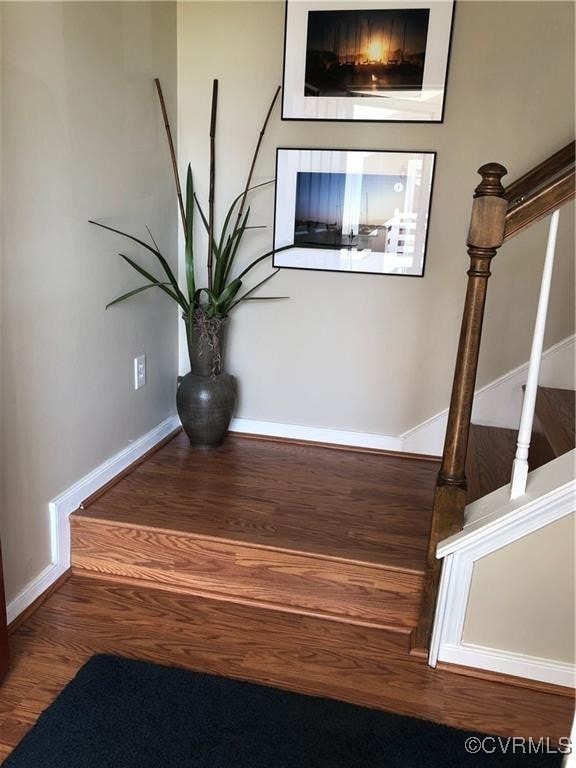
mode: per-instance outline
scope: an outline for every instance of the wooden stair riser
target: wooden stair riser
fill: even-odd
[[[553,458],[561,455],[575,448],[575,393],[571,390],[543,387],[539,387],[536,402],[536,416],[535,427],[544,437],[548,443],[550,452]]]
[[[535,421],[530,444],[528,461],[529,465],[529,471],[536,469],[555,459],[556,455],[546,436],[540,428],[535,418]]]
[[[510,482],[517,443],[517,430],[498,427],[471,424],[471,428],[466,465],[466,473],[468,484],[467,503],[473,502]],[[536,420],[529,450],[529,471],[533,471],[554,459],[557,456]]]
[[[227,543],[181,533],[126,526],[83,518],[77,514],[72,519],[72,566],[74,573],[90,572],[137,580],[144,584],[245,603],[253,603],[308,614],[337,618],[341,621],[410,630],[416,625],[423,576],[363,563],[344,562],[330,559],[253,547],[237,542]]]

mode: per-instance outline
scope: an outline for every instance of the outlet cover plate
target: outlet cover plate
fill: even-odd
[[[137,390],[143,387],[146,383],[146,355],[140,355],[134,359],[134,389]]]

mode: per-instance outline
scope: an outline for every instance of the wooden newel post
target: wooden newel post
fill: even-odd
[[[498,163],[489,163],[478,169],[483,179],[475,190],[469,231],[467,241],[470,266],[456,363],[442,461],[435,492],[425,580],[418,626],[414,642],[415,649],[428,650],[442,565],[435,557],[438,542],[462,529],[466,497],[465,466],[487,288],[491,261],[503,243],[508,203],[501,180],[508,170]]]
[[[467,289],[462,321],[444,449],[438,484],[466,487],[465,465],[485,306],[491,260],[503,242],[508,202],[500,179],[508,172],[505,167],[495,162],[481,166],[478,172],[483,178],[475,191],[467,243],[470,260]]]

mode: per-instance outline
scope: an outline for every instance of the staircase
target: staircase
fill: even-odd
[[[422,596],[433,494],[439,462],[431,458],[232,436],[215,452],[192,452],[182,432],[125,477],[71,515],[72,573],[114,583],[196,596],[289,614],[380,630],[404,653],[411,654]],[[472,424],[467,461],[469,503],[508,483],[516,445],[516,431]],[[574,448],[574,391],[540,387],[537,402],[537,419],[530,456],[531,470]]]
[[[74,574],[89,574],[113,581],[155,588],[383,630],[394,635],[408,653],[418,618],[430,524],[432,497],[438,463],[435,459],[302,445],[232,436],[215,452],[191,452],[186,437],[180,434],[106,493],[71,516],[72,566]]]
[[[414,646],[425,572],[433,493],[439,462],[433,458],[230,435],[218,451],[191,451],[182,432],[100,495],[71,515],[72,576],[55,597],[55,605],[38,626],[38,631],[60,647],[79,642],[69,628],[81,622],[91,652],[110,652],[266,684],[504,736],[560,736],[568,730],[573,706],[565,690],[553,686],[521,687],[508,678],[458,668],[432,669]]]
[[[517,430],[473,424],[471,426],[466,465],[466,472],[468,483],[468,504],[511,482],[510,473],[516,450]],[[530,472],[576,447],[575,424],[575,412],[576,394],[573,390],[544,387],[539,387],[536,402],[536,417],[529,457]]]

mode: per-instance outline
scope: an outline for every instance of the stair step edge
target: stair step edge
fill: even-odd
[[[348,565],[387,571],[393,573],[399,573],[417,578],[423,578],[425,571],[425,562],[420,568],[396,565],[391,563],[384,563],[371,560],[360,560],[356,558],[334,555],[309,549],[299,549],[234,538],[172,528],[162,528],[133,522],[117,521],[112,518],[100,517],[84,514],[84,510],[80,509],[70,514],[70,524],[73,529],[78,522],[83,526],[92,525],[130,530],[140,530],[170,535],[180,536],[200,541],[211,542],[218,544],[236,546],[246,549],[251,549],[260,551],[273,552]]]
[[[257,608],[307,618],[317,619],[369,629],[374,629],[404,637],[409,649],[411,639],[416,626],[416,622],[406,623],[389,623],[365,620],[360,618],[324,611],[313,610],[301,607],[243,597],[232,593],[225,594],[213,592],[199,588],[192,588],[158,582],[154,582],[135,577],[103,572],[86,568],[81,565],[72,564],[71,575],[75,577],[85,578],[108,585],[129,586],[143,590],[166,592],[184,596],[197,597],[207,600]]]

